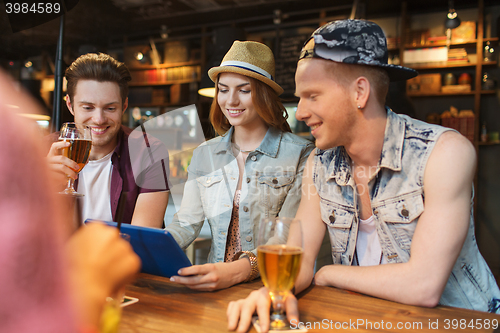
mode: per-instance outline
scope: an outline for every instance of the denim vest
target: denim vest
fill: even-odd
[[[401,263],[409,261],[413,234],[420,216],[424,210],[424,202],[423,181],[425,168],[430,154],[440,135],[449,129],[419,121],[403,115],[397,115],[388,108],[383,147],[379,164],[369,184],[372,211],[377,224],[376,228],[383,253],[388,263]],[[316,150],[314,158],[313,180],[320,196],[321,216],[328,228],[332,249],[333,264],[352,265],[358,231],[359,216],[354,180],[351,175],[351,161],[343,146],[327,150]],[[493,312],[500,312],[500,292],[492,273],[478,250],[474,233],[474,224],[471,201],[470,223],[467,237],[440,300],[440,304],[457,307]]]
[[[261,218],[279,216],[294,217],[300,201],[303,170],[309,154],[314,147],[312,142],[292,134],[270,127],[258,148],[248,154],[242,179],[239,210],[239,223],[242,251],[254,251],[257,244],[258,225]],[[184,194],[179,211],[174,215],[174,219],[165,229],[169,231],[181,247],[185,248],[197,237],[206,218],[210,226],[212,237],[212,244],[208,258],[209,262],[224,262],[228,228],[231,220],[234,196],[239,177],[239,171],[236,159],[232,152],[231,143],[233,127],[224,136],[215,138],[204,143],[195,149],[188,170],[188,180],[185,185]]]

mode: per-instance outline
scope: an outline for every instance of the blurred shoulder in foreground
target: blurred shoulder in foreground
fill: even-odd
[[[72,216],[67,205],[61,205],[60,199],[52,185],[44,153],[42,135],[35,122],[19,115],[23,112],[36,113],[40,107],[27,94],[20,90],[15,82],[0,70],[0,139],[3,143],[0,149],[0,254],[0,295],[0,316],[2,320],[2,333],[25,332],[76,332],[77,328],[97,331],[101,310],[106,297],[129,282],[140,267],[140,261],[127,242],[119,237],[117,229],[100,226],[81,228],[70,237],[70,221]]]

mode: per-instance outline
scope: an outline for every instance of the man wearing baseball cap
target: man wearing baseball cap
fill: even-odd
[[[342,20],[329,23],[315,31],[302,49],[296,71],[296,95],[300,98],[296,118],[306,122],[316,140],[316,150],[310,155],[304,172],[302,198],[296,217],[303,222],[304,251],[301,269],[295,285],[295,293],[302,291],[312,283],[347,289],[373,296],[407,304],[430,307],[440,304],[496,313],[500,313],[500,292],[491,272],[479,251],[475,240],[472,207],[472,184],[476,163],[476,154],[471,142],[455,131],[397,114],[384,105],[390,81],[406,80],[418,74],[412,69],[388,64],[386,40],[381,28],[374,23],[362,20]],[[246,330],[255,309],[259,315],[261,327],[266,332],[269,322],[267,292],[263,289],[250,294],[245,300],[230,303],[228,309],[228,329]],[[332,249],[333,265],[324,266],[314,275],[314,265],[325,231],[329,233]],[[298,311],[296,298],[291,295],[286,302],[288,320],[298,322]]]

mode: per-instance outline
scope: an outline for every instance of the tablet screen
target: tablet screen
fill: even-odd
[[[130,242],[136,254],[141,258],[142,264],[141,272],[160,276],[169,277],[173,275],[177,275],[177,271],[181,268],[191,266],[191,262],[168,231],[160,229],[144,227],[127,224],[122,224],[120,232],[130,235]],[[84,223],[104,223],[111,226],[117,226],[117,222],[112,222],[88,219]]]

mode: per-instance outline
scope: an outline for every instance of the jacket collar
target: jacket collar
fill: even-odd
[[[406,124],[403,118],[394,113],[391,109],[387,107],[387,119],[384,137],[384,142],[379,165],[381,167],[387,168],[396,171],[401,171],[402,165],[402,158],[403,146],[405,135],[405,130]]]
[[[256,151],[274,158],[276,158],[278,153],[283,133],[278,129],[270,126],[264,138],[259,146],[255,151]],[[222,137],[219,143],[215,146],[214,151],[215,154],[222,153],[226,153],[231,150],[231,139],[233,135],[234,131],[234,127],[231,127]]]
[[[125,148],[126,149],[128,149],[128,147],[121,147],[125,145],[121,142],[125,140],[123,140],[123,136],[125,135],[124,129],[124,126],[122,125],[119,130],[118,134],[117,135],[117,145],[114,150],[112,156],[112,161],[114,164],[113,159],[113,157],[120,159],[122,154],[122,150]]]

